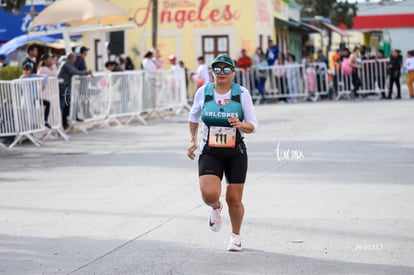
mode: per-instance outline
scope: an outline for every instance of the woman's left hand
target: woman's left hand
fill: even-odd
[[[242,124],[242,122],[240,122],[240,120],[236,117],[232,117],[231,115],[228,119],[229,124],[233,127],[236,128],[240,128]]]

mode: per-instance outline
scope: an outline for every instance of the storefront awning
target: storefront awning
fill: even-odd
[[[352,35],[347,32],[348,31],[343,30],[336,26],[326,22],[322,21],[322,24],[326,26],[328,28],[334,32],[338,33],[341,36],[350,36]]]
[[[323,34],[325,31],[312,25],[302,22],[301,21],[300,28],[309,33],[318,33]]]

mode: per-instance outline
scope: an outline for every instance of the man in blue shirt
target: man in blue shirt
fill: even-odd
[[[268,48],[265,55],[266,55],[267,61],[269,66],[273,66],[275,62],[278,58],[279,50],[278,46],[275,44],[274,43],[272,39],[269,39],[268,44]]]

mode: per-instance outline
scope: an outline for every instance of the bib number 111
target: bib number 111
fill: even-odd
[[[208,145],[211,147],[231,148],[235,148],[236,138],[236,128],[211,126],[210,128]]]

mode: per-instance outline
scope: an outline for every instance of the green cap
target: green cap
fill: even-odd
[[[212,67],[217,63],[224,63],[232,67],[233,69],[235,66],[235,64],[232,58],[231,59],[228,55],[222,54],[220,55],[219,55],[211,61],[211,67]]]

